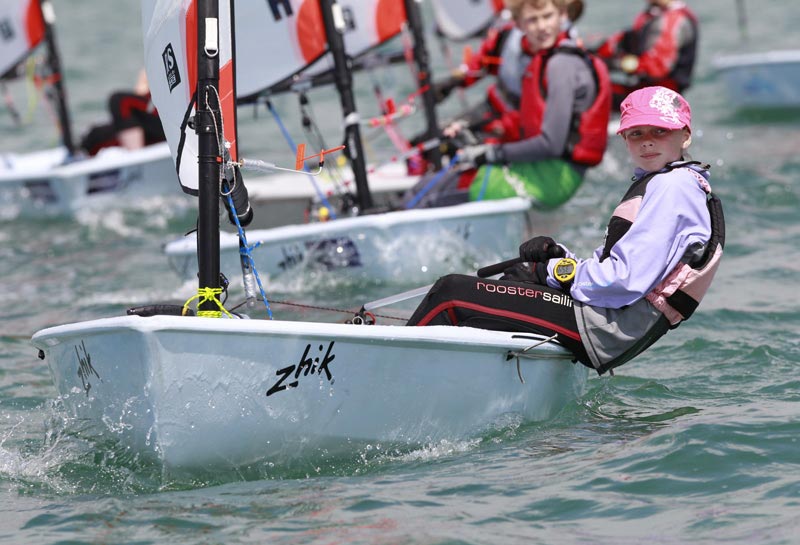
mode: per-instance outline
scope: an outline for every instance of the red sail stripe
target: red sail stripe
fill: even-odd
[[[236,127],[236,109],[234,91],[234,68],[232,60],[220,67],[219,89],[222,106],[222,113],[224,121],[225,140],[231,144],[229,151],[232,161],[238,161],[238,155]]]
[[[26,11],[25,20],[26,34],[29,47],[33,48],[37,45],[44,39],[45,31],[45,24],[39,1],[40,0],[30,0]]]
[[[324,53],[327,47],[327,41],[325,37],[324,26],[318,0],[306,0],[301,5],[297,12],[297,35],[301,52],[306,63],[309,63],[315,60]]]
[[[197,26],[197,2],[193,0],[186,10],[185,28],[186,38],[186,57],[188,74],[187,88],[191,94],[196,91],[197,83],[197,49],[198,45]]]
[[[375,24],[379,40],[382,42],[394,36],[399,33],[406,18],[405,6],[400,0],[379,0],[376,10],[375,17]]]

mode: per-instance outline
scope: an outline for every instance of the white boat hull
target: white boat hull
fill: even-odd
[[[81,210],[100,210],[133,206],[139,199],[168,195],[179,196],[180,192],[173,161],[166,142],[135,150],[127,150],[117,147],[104,149],[94,157],[78,159],[65,163],[66,148],[57,148],[23,154],[0,154],[0,219],[10,220],[18,218],[71,217]]]
[[[724,56],[715,59],[714,66],[724,82],[726,91],[735,108],[800,108],[800,50],[786,50],[761,53]]]
[[[245,176],[251,205],[255,214],[251,229],[269,228],[300,223],[306,220],[310,206],[321,203],[323,196],[335,210],[341,209],[342,202],[339,196],[344,192],[355,193],[352,171],[344,166],[335,178],[327,168],[318,176],[281,172],[264,176]],[[406,167],[404,163],[390,163],[369,173],[369,189],[376,206],[389,205],[392,200],[397,201],[401,195],[411,188],[419,181],[420,177],[407,174]],[[339,176],[345,181],[338,181]]]
[[[410,448],[442,441],[467,439],[509,415],[532,422],[551,418],[584,390],[587,373],[562,347],[548,342],[529,351],[530,360],[509,355],[539,342],[536,336],[456,327],[361,326],[336,324],[162,316],[146,318],[126,316],[55,327],[35,333],[32,343],[44,352],[61,399],[72,416],[92,424],[86,432],[112,437],[133,453],[158,459],[165,467],[174,470],[239,466],[263,459],[278,463],[321,453],[350,452],[367,444]]]
[[[450,272],[465,272],[478,266],[501,261],[518,252],[518,246],[527,234],[530,200],[520,198],[475,202],[445,207],[393,212],[262,230],[248,231],[247,237],[249,245],[260,244],[252,252],[258,273],[269,280],[296,274],[299,270],[322,270],[328,278],[378,282],[425,283]],[[193,235],[167,244],[165,251],[174,269],[186,280],[197,277],[196,239]],[[221,269],[232,279],[240,269],[239,244],[237,234],[221,233]]]

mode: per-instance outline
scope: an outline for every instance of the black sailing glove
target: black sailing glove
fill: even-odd
[[[555,258],[565,257],[566,254],[563,248],[556,243],[551,237],[543,236],[537,236],[523,243],[519,248],[520,256],[525,262],[539,263],[543,263],[550,259]]]

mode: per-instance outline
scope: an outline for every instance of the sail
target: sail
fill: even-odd
[[[446,38],[456,41],[462,41],[482,34],[492,23],[503,8],[503,0],[431,0],[434,16],[438,29]]]
[[[186,193],[198,195],[198,152],[197,137],[189,122],[195,114],[196,99],[207,101],[208,97],[196,97],[197,81],[197,59],[196,0],[142,0],[143,27],[145,50],[145,66],[150,87],[152,99],[158,111],[177,170],[182,188]],[[236,128],[234,52],[231,35],[232,0],[219,0],[219,99],[222,109],[223,131],[231,161],[238,161]]]
[[[0,76],[4,76],[28,56],[45,38],[45,24],[39,0],[0,0]]]
[[[228,0],[220,8],[220,91],[223,101],[226,140],[231,143],[231,157],[237,161],[235,129],[235,100],[255,94],[290,77],[329,54],[320,7],[319,0],[235,0],[233,7]],[[197,194],[197,154],[196,137],[187,122],[194,114],[196,32],[193,27],[196,10],[194,0],[142,0],[143,28],[145,48],[145,65],[154,103],[159,112],[184,191]],[[345,45],[348,55],[356,56],[386,41],[399,33],[405,21],[405,9],[403,3],[396,0],[341,0],[345,29]],[[234,72],[231,19],[235,23],[236,66],[242,67]]]
[[[236,0],[235,24],[238,65],[246,69],[239,70],[237,77],[238,97],[245,98],[269,88],[287,79],[315,63],[314,72],[332,67],[331,61],[318,62],[327,52],[327,42],[318,0]],[[390,39],[399,33],[406,19],[404,4],[399,0],[339,0],[343,15],[345,48],[349,56],[356,57]]]

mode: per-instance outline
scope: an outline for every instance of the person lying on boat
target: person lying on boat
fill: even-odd
[[[708,165],[686,160],[685,153],[691,142],[691,112],[689,104],[675,91],[662,87],[649,87],[631,93],[622,104],[619,130],[635,167],[633,181],[608,222],[605,241],[589,258],[581,259],[550,237],[540,235],[520,245],[520,262],[506,269],[499,281],[453,274],[439,279],[410,318],[408,325],[459,325],[497,330],[533,332],[554,338],[572,352],[577,360],[601,374],[630,360],[692,315],[709,287],[720,260],[725,237],[724,217],[719,199],[710,192]]]
[[[631,27],[612,35],[592,49],[607,62],[611,72],[615,108],[630,91],[644,87],[656,85],[667,87],[682,93],[690,86],[692,74],[696,59],[699,25],[697,17],[684,2],[677,0],[647,0],[647,8],[637,15]]]
[[[152,102],[149,87],[144,69],[139,72],[137,83],[132,91],[121,91],[113,93],[109,98],[108,107],[111,117],[110,123],[101,124],[90,128],[81,140],[81,148],[89,155],[95,155],[103,148],[115,146],[120,146],[126,149],[137,149],[160,142],[166,139],[158,114]]]
[[[505,0],[517,27],[523,34],[519,45],[526,53],[526,65],[517,75],[520,92],[519,108],[503,112],[496,125],[503,128],[503,134],[479,144],[462,147],[456,153],[456,162],[444,176],[440,174],[435,187],[431,187],[429,178],[424,178],[406,197],[404,202],[424,207],[446,205],[469,200],[497,199],[515,196],[530,197],[542,208],[555,208],[570,199],[582,183],[586,170],[602,160],[607,144],[607,128],[611,105],[610,82],[605,64],[582,48],[562,30],[569,0]],[[454,138],[467,128],[468,122],[457,121],[444,130],[445,137]],[[421,190],[428,192],[420,198]]]

